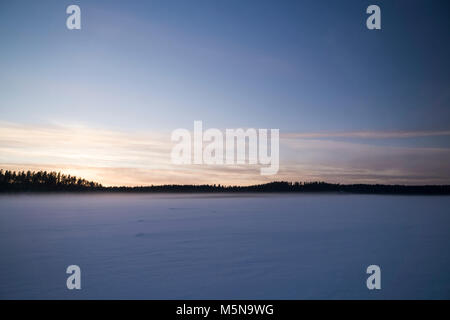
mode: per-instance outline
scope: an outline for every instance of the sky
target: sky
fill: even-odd
[[[53,170],[74,174],[109,185],[141,185],[171,183],[195,183],[250,184],[278,180],[301,181],[323,180],[328,182],[363,183],[450,184],[450,84],[449,1],[223,1],[105,1],[98,0],[80,1],[23,1],[1,0],[0,8],[0,168],[17,170]],[[258,168],[250,165],[236,166],[175,165],[170,162],[171,132],[179,127],[193,130],[194,120],[202,120],[205,128],[276,128],[280,130],[280,170],[276,176],[260,176]],[[373,3],[381,7],[381,30],[368,30],[366,8]],[[66,9],[71,3],[81,7],[81,30],[68,30]]]

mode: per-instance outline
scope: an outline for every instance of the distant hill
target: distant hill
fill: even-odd
[[[406,185],[334,184],[323,182],[272,182],[264,184],[248,186],[197,185],[168,185],[125,187],[105,187],[98,183],[76,177],[55,172],[37,171],[38,172],[24,171],[17,172],[6,170],[0,170],[0,193],[13,192],[150,192],[194,193],[221,192],[225,193],[240,192],[266,193],[271,192],[296,193],[348,193],[371,194],[440,195],[450,195],[450,185],[428,185],[416,186]]]

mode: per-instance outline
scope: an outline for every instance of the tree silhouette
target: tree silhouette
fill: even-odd
[[[40,171],[34,172],[28,171],[25,173],[24,171],[18,172],[0,169],[0,192],[35,191],[77,191],[102,190],[102,185],[95,182],[87,181],[87,180],[55,172]]]
[[[412,194],[435,195],[450,195],[450,185],[425,185],[421,186],[368,184],[334,184],[323,182],[293,182],[277,181],[264,184],[248,186],[224,186],[220,184],[206,185],[159,185],[128,187],[104,187],[98,183],[58,172],[36,171],[18,172],[0,169],[0,192],[86,192],[91,191],[114,192],[190,192],[194,193],[217,192],[244,192],[251,193],[266,192],[301,193],[311,193],[318,192],[376,194]]]

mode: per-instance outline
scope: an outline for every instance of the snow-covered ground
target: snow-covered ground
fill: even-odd
[[[0,298],[63,299],[83,298],[156,299],[303,299],[403,298],[450,299],[450,197],[428,196],[323,195],[241,194],[224,195],[100,194],[74,195],[0,195]],[[381,290],[369,291],[366,286],[366,267],[373,264],[381,266]],[[66,286],[66,267],[74,264],[81,267],[81,290],[68,290]]]

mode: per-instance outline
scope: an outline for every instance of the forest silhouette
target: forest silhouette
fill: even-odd
[[[179,192],[190,193],[221,192],[272,192],[295,193],[318,193],[322,192],[335,193],[385,194],[405,194],[428,195],[450,195],[450,185],[395,185],[373,184],[337,184],[322,182],[291,182],[279,181],[256,185],[246,186],[224,186],[219,184],[207,185],[161,185],[139,186],[129,187],[125,186],[115,187],[105,187],[98,183],[58,172],[36,171],[13,171],[0,169],[0,193],[29,192]]]

